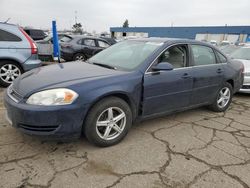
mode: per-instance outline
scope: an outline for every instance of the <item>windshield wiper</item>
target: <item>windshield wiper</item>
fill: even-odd
[[[113,66],[105,64],[99,63],[94,62],[93,64],[92,62],[92,64],[100,66],[107,68],[116,70],[117,68]]]

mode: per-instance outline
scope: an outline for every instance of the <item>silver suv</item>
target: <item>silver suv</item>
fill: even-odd
[[[35,43],[25,31],[19,26],[5,23],[0,23],[0,85],[7,87],[9,85],[20,75],[24,72],[40,66],[41,66],[41,62],[38,58],[38,51]]]

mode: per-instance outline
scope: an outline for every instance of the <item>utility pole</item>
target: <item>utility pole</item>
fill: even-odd
[[[75,24],[77,24],[77,11],[75,11]]]

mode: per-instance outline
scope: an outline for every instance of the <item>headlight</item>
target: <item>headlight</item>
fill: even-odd
[[[26,103],[28,104],[37,105],[51,106],[56,105],[64,105],[73,103],[74,101],[78,96],[79,95],[75,92],[69,89],[63,88],[59,88],[61,89],[55,89],[47,90],[35,93],[29,97]]]

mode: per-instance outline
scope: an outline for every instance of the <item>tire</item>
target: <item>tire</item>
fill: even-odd
[[[14,80],[15,79],[23,73],[23,70],[19,64],[15,62],[8,60],[4,60],[6,61],[0,61],[0,84],[1,86],[8,87]]]
[[[115,97],[110,97],[102,100],[95,104],[89,112],[86,119],[84,129],[84,133],[89,142],[101,147],[105,147],[114,145],[120,142],[127,134],[132,125],[132,113],[130,108],[128,104],[123,100],[119,98]],[[122,119],[118,120],[121,116],[125,116]],[[113,115],[109,117],[109,112],[113,114]],[[99,124],[99,126],[96,125]]]
[[[86,56],[82,53],[77,53],[73,56],[73,60],[76,61],[86,61],[87,60]]]
[[[223,84],[223,85],[218,91],[216,95],[216,97],[214,101],[209,107],[212,111],[219,112],[223,112],[227,110],[230,105],[232,100],[233,92],[232,85],[226,82],[226,83]],[[227,96],[226,91],[229,92]],[[221,91],[222,92],[224,93],[223,97]],[[225,99],[223,100],[222,98],[223,98]],[[224,102],[225,104],[222,103]],[[220,101],[221,99],[222,101]]]

